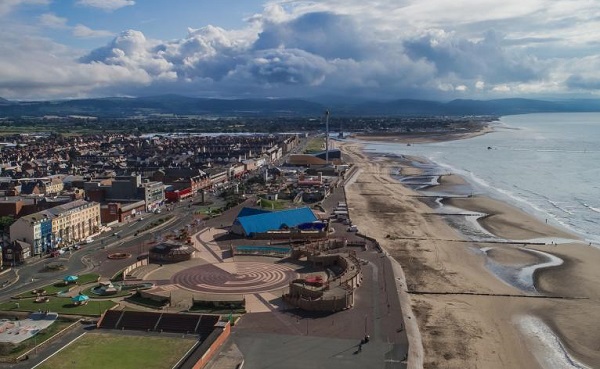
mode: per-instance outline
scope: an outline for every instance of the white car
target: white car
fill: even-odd
[[[349,227],[348,227],[347,231],[350,232],[358,232],[358,230],[357,226],[353,225]]]

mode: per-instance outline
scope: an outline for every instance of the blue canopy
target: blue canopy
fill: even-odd
[[[77,276],[73,275],[69,275],[64,278],[64,281],[68,282],[72,282],[77,280],[78,278]]]
[[[242,227],[246,236],[250,236],[254,233],[262,233],[277,230],[296,227],[298,225],[304,223],[311,223],[318,220],[312,211],[307,207],[291,209],[243,216],[238,216],[234,223],[235,224],[240,224]]]
[[[73,297],[72,300],[74,302],[81,302],[89,300],[89,297],[86,295],[81,294]]]

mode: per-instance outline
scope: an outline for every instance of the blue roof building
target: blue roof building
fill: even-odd
[[[272,212],[270,210],[266,210],[257,208],[255,208],[243,207],[239,213],[238,212],[237,218],[243,217],[260,214],[268,213]]]
[[[251,237],[255,234],[260,233],[264,233],[271,231],[294,228],[301,224],[314,222],[318,220],[310,208],[305,207],[301,208],[291,209],[284,210],[251,214],[254,212],[247,208],[242,209],[233,223],[231,230],[232,233],[239,234],[247,237]]]

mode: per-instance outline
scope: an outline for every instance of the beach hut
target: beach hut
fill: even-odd
[[[78,277],[74,275],[68,275],[63,279],[66,284],[76,282],[78,279]]]
[[[76,305],[84,305],[88,303],[89,297],[88,296],[83,294],[80,294],[75,296],[70,300]]]

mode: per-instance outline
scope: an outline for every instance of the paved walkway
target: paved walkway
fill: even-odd
[[[217,236],[225,234],[226,230],[210,227],[203,229],[192,237],[193,241],[193,245],[200,254],[201,257],[212,264],[224,262],[223,253],[221,249],[215,241],[214,241]]]

